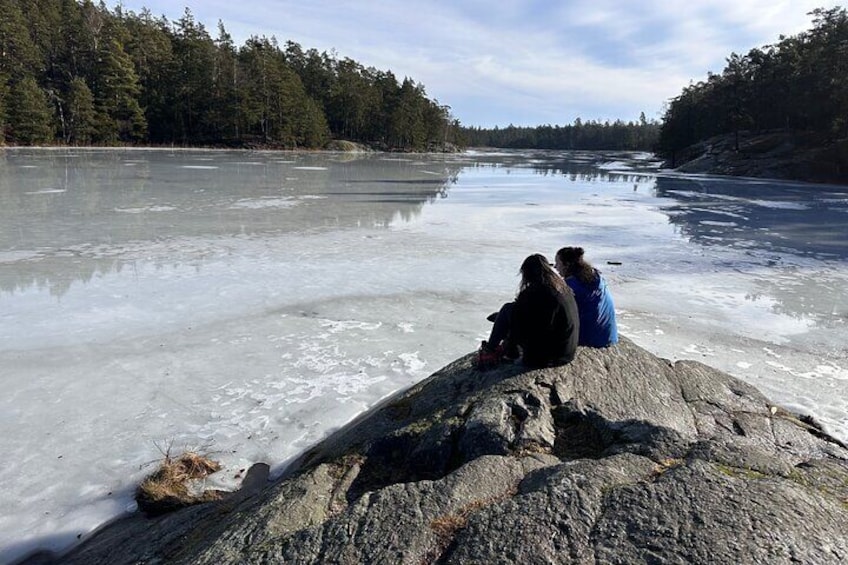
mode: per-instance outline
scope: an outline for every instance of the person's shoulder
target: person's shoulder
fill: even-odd
[[[517,299],[520,301],[531,301],[536,302],[549,300],[563,293],[560,290],[546,285],[536,284],[535,285],[531,285],[522,290]],[[571,293],[570,289],[566,289],[566,292]]]
[[[541,294],[546,292],[546,288],[542,285],[536,284],[531,284],[520,291],[518,297],[529,297],[538,296]]]
[[[576,276],[572,276],[565,279],[567,289],[574,293],[578,293],[586,291],[586,285]]]

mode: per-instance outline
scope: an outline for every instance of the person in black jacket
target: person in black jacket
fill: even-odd
[[[516,300],[503,306],[496,316],[489,340],[483,342],[478,357],[478,367],[483,368],[495,364],[506,354],[520,348],[523,364],[533,367],[540,367],[567,364],[574,358],[579,339],[579,316],[573,293],[543,255],[534,253],[525,259],[520,268],[522,279]]]

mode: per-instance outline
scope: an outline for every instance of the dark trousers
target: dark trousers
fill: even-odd
[[[489,346],[493,349],[503,341],[509,337],[509,333],[514,305],[514,302],[510,302],[503,305],[495,318],[488,342]]]

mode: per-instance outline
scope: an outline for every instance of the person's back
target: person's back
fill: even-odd
[[[565,247],[558,251],[556,257],[556,267],[574,294],[579,314],[580,324],[580,332],[579,345],[600,348],[616,344],[618,340],[617,325],[613,300],[605,280],[599,271],[595,269],[583,259],[583,249],[579,247]]]
[[[566,288],[561,290],[537,284],[528,286],[520,292],[515,302],[510,339],[522,348],[522,362],[529,366],[536,367],[565,364],[573,360],[577,348],[579,336],[579,318],[578,309],[573,294]]]
[[[578,309],[580,322],[580,345],[594,347],[606,347],[618,342],[617,326],[613,301],[605,280],[598,272],[594,284],[587,284],[573,276],[565,280],[574,294]]]

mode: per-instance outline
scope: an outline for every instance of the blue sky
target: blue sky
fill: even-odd
[[[792,35],[810,27],[812,9],[840,4],[818,0],[637,0],[374,0],[351,2],[332,0],[198,0],[181,3],[171,0],[123,0],[123,9],[138,12],[146,6],[155,14],[178,20],[186,5],[215,37],[219,18],[239,45],[250,35],[274,36],[282,43],[291,40],[320,51],[335,50],[338,57],[350,57],[365,65],[392,71],[400,78],[407,76],[424,85],[429,96],[451,106],[453,114],[465,125],[493,126],[573,123],[574,118],[604,120],[635,120],[643,110],[648,118],[659,118],[664,102],[678,94],[689,82],[704,79],[708,71],[720,72],[729,54],[777,42],[780,34]]]

